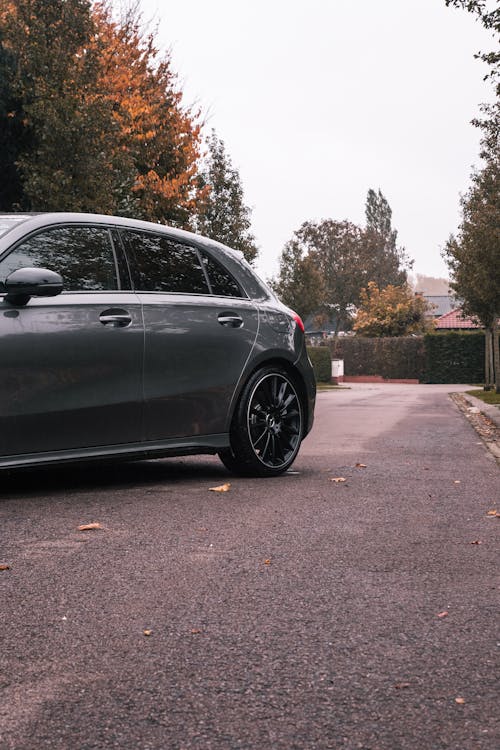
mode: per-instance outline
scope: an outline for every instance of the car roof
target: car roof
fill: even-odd
[[[131,218],[110,215],[76,212],[33,212],[29,213],[3,212],[0,216],[0,238],[22,226],[23,235],[27,228],[24,224],[29,223],[29,228],[35,230],[46,226],[58,224],[91,223],[128,228],[143,229],[147,231],[154,231],[167,234],[171,237],[197,244],[209,248],[214,246],[238,259],[243,258],[243,253],[216,241],[195,233],[162,224]],[[12,222],[12,226],[7,229],[2,233],[2,226]]]

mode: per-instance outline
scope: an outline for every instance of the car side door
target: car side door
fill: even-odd
[[[122,235],[129,258],[134,288],[142,303],[145,329],[144,386],[145,411],[144,424],[146,440],[158,440],[224,433],[228,428],[228,414],[234,391],[254,345],[258,330],[258,310],[225,268],[208,254],[186,242],[160,234],[125,230]]]
[[[4,253],[0,261],[0,456],[70,450],[85,450],[95,446],[108,446],[139,441],[141,435],[143,342],[144,332],[140,304],[130,288],[123,289],[120,260],[115,249],[112,228],[76,224],[45,228],[30,234]],[[64,291],[56,297],[44,298],[33,297],[24,305],[10,304],[2,293],[6,276],[21,267],[42,267],[58,272],[63,277]]]

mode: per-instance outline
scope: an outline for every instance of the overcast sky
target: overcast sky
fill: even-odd
[[[486,66],[472,56],[480,50],[493,49],[492,37],[470,13],[445,6],[442,0],[192,0],[138,0],[145,20],[154,18],[158,25],[157,39],[164,48],[171,48],[173,69],[177,72],[186,103],[200,105],[209,128],[215,128],[240,174],[247,204],[252,208],[253,229],[261,251],[257,268],[265,278],[276,273],[281,248],[303,221],[330,218],[364,224],[364,208],[368,188],[381,189],[391,206],[399,241],[415,261],[414,272],[435,276],[448,275],[439,251],[459,223],[459,195],[467,189],[472,166],[478,165],[479,133],[469,122],[479,114],[479,104],[492,98],[491,85],[482,81]]]

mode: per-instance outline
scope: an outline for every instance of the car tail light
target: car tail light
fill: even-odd
[[[304,324],[301,318],[297,313],[293,312],[293,318],[295,321],[297,325],[304,334],[305,330]]]

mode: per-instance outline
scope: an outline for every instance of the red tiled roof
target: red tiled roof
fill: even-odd
[[[463,315],[461,309],[457,308],[443,315],[435,320],[435,329],[477,329],[482,328],[481,324],[475,319]]]

